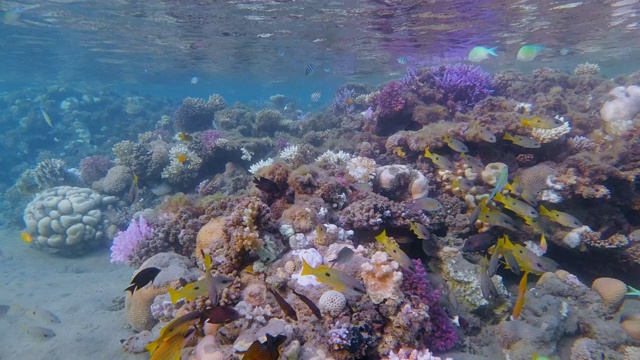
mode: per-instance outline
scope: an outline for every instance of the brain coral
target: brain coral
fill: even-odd
[[[35,244],[47,248],[53,248],[61,252],[74,254],[81,253],[101,245],[107,239],[106,231],[110,225],[103,215],[102,210],[117,200],[113,196],[103,196],[90,189],[67,186],[61,186],[48,189],[38,194],[25,208],[23,218],[26,225],[26,232],[33,236]]]
[[[328,313],[334,317],[339,315],[342,311],[346,305],[346,300],[345,296],[341,293],[334,290],[330,290],[323,293],[320,298],[318,304],[320,310],[324,313]]]

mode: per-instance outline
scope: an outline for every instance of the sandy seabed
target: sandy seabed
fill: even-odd
[[[26,360],[123,359],[148,359],[148,354],[133,355],[123,352],[119,341],[131,335],[123,308],[124,298],[123,290],[131,279],[132,269],[109,263],[109,249],[103,249],[75,258],[65,258],[30,248],[20,240],[20,231],[0,229],[0,304],[11,306],[7,314],[0,315],[0,360],[22,359]],[[44,319],[28,315],[25,309],[44,308],[60,318],[60,323],[46,323]],[[45,327],[54,331],[56,335],[48,340],[29,334],[26,329],[33,325]]]

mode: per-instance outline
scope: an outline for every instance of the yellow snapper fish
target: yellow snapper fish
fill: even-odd
[[[512,317],[513,320],[517,320],[521,314],[524,304],[526,294],[527,282],[528,272],[525,272],[523,276],[520,281],[518,289],[518,296],[513,310]]]
[[[567,213],[562,212],[555,210],[549,210],[542,205],[540,205],[540,214],[561,225],[572,228],[577,228],[583,226],[583,225],[578,219],[571,215]]]
[[[459,154],[463,160],[469,167],[477,172],[482,172],[485,168],[484,164],[478,159],[472,156],[468,155],[464,153]]]
[[[515,145],[525,148],[540,148],[541,146],[540,142],[530,137],[521,135],[513,135],[506,133],[503,138],[503,139],[511,142]]]
[[[524,220],[526,225],[530,226],[534,231],[536,233],[544,234],[545,232],[545,228],[541,220],[541,217],[533,218],[525,216],[521,218],[525,219]]]
[[[462,142],[454,138],[452,138],[448,135],[447,134],[444,138],[444,142],[453,150],[460,153],[465,153],[469,151],[467,146]]]
[[[483,256],[479,263],[479,274],[481,291],[484,298],[487,300],[497,297],[498,292],[488,272],[488,268],[489,264],[485,256]]]
[[[194,321],[202,318],[203,314],[201,311],[193,311],[174,319],[162,328],[158,337],[156,340],[151,342],[147,345],[145,347],[149,352],[153,354],[163,342],[174,336],[179,335],[183,336],[188,333],[189,329],[194,325]]]
[[[521,122],[522,126],[543,129],[552,129],[563,125],[563,122],[558,119],[554,118],[536,116],[532,118],[522,118]]]
[[[513,182],[505,186],[505,189],[509,191],[510,193],[515,195],[519,197],[530,205],[533,206],[537,206],[537,195],[525,187],[520,184],[520,180],[518,178],[514,178]]]
[[[482,128],[479,132],[480,137],[486,142],[491,143],[496,143],[497,140],[495,134],[492,133],[487,130],[483,129]]]
[[[468,55],[468,60],[472,62],[480,62],[489,58],[489,55],[496,56],[498,56],[496,52],[495,51],[496,47],[492,48],[489,48],[481,46],[477,46],[472,49],[471,50]]]
[[[513,219],[507,215],[497,210],[492,210],[485,206],[481,206],[478,215],[477,219],[487,224],[495,226],[499,226],[513,231],[517,231],[514,225]]]
[[[455,189],[459,189],[463,191],[467,191],[471,189],[474,185],[472,181],[463,177],[458,177],[452,181],[452,187],[455,191]]]
[[[528,62],[534,60],[537,56],[544,48],[544,46],[536,45],[523,45],[519,50],[517,54],[517,60],[519,61]]]
[[[179,290],[174,289],[170,286],[166,287],[170,295],[171,301],[174,305],[179,300],[183,298],[187,301],[191,301],[198,297],[208,295],[214,306],[217,302],[217,292],[225,286],[231,283],[233,280],[223,276],[212,276],[210,272],[211,270],[211,257],[207,253],[204,257],[205,261],[205,277],[195,282],[189,283],[183,286],[183,288]]]
[[[537,218],[539,215],[537,211],[532,207],[525,202],[516,199],[509,196],[504,196],[501,192],[497,192],[494,198],[495,201],[502,203],[505,208],[514,212],[522,217]]]
[[[403,147],[395,147],[393,150],[393,154],[394,154],[399,157],[402,158],[406,157],[406,152],[401,148]]]
[[[179,333],[172,336],[161,342],[156,349],[152,352],[150,351],[151,355],[150,360],[180,360],[181,356],[182,349],[193,337],[196,332],[194,328],[189,328],[186,334],[181,334]]]
[[[400,249],[397,243],[386,235],[386,230],[383,230],[379,235],[374,238],[381,244],[382,244],[389,256],[401,266],[406,269],[415,270],[415,265],[405,252]]]
[[[428,239],[430,235],[428,229],[422,224],[415,222],[410,222],[410,229],[418,238],[423,240]]]
[[[342,293],[361,294],[366,293],[366,289],[362,283],[348,274],[338,270],[329,267],[325,265],[320,265],[314,268],[309,265],[303,257],[302,260],[302,270],[301,275],[314,275],[318,281],[329,286],[333,289]]]
[[[43,106],[40,106],[40,110],[43,117],[47,124],[52,128],[54,127],[53,121],[52,120],[50,116],[46,113],[42,107]]]
[[[531,273],[539,275],[545,272],[555,272],[558,268],[558,264],[551,259],[541,256],[536,255],[534,252],[519,244],[513,244],[509,239],[506,233],[498,242],[501,246],[502,254],[509,252],[513,255],[518,264],[517,267],[526,273]]]
[[[454,169],[453,164],[451,161],[444,157],[440,155],[436,154],[430,152],[429,149],[425,148],[424,152],[424,156],[427,158],[431,159],[432,162],[439,168],[443,170],[450,170],[452,171]]]

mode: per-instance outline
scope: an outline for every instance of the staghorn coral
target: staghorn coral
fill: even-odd
[[[493,88],[492,78],[490,74],[482,70],[479,66],[460,64],[451,64],[432,68],[430,71],[433,78],[436,89],[443,93],[443,100],[456,103],[460,109],[471,106],[488,96],[493,92]]]
[[[575,67],[573,73],[578,76],[593,75],[597,75],[600,71],[600,66],[595,63],[591,63],[587,62],[579,64]]]
[[[401,82],[393,81],[385,85],[375,96],[372,103],[376,106],[376,112],[381,117],[388,117],[401,111],[404,109],[406,101],[402,96],[405,89]]]

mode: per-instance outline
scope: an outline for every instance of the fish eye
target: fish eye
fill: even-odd
[[[198,286],[194,287],[194,290],[199,290],[200,288],[201,287]]]
[[[326,278],[327,277],[331,277],[330,273],[326,272],[325,273]]]

